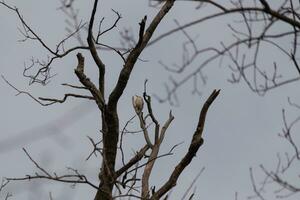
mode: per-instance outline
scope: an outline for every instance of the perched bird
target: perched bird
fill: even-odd
[[[142,112],[144,104],[143,98],[140,96],[135,95],[135,96],[132,97],[132,100],[133,106],[137,114],[140,114]]]

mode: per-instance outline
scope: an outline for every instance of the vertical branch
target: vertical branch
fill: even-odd
[[[170,111],[169,116],[169,117],[162,128],[160,130],[160,125],[158,121],[156,119],[153,113],[151,102],[151,97],[147,95],[146,88],[147,79],[144,83],[144,91],[143,96],[146,103],[149,115],[152,121],[154,122],[155,126],[155,134],[154,145],[150,146],[151,147],[151,151],[150,155],[148,159],[148,162],[145,167],[144,170],[142,177],[142,191],[141,193],[142,199],[146,199],[150,197],[149,190],[149,180],[157,157],[162,143],[167,129],[171,123],[173,121],[174,117]],[[141,120],[141,124],[143,120],[143,118],[142,117]]]
[[[89,20],[88,35],[87,40],[90,52],[95,62],[98,67],[99,71],[99,89],[102,95],[104,100],[105,80],[105,66],[98,54],[96,49],[93,34],[93,28],[94,20],[97,9],[98,0],[95,0],[94,3],[93,9],[91,15],[90,22]]]
[[[148,95],[146,89],[147,80],[145,80],[144,84],[144,88],[143,97],[147,105],[148,112],[151,118],[151,119],[155,125],[155,136],[154,143],[158,143],[159,133],[160,125],[156,119],[153,113],[151,105],[151,96]]]
[[[142,188],[141,195],[142,199],[148,199],[150,197],[149,190],[149,180],[154,164],[159,152],[160,146],[159,144],[155,144],[151,150],[151,153],[148,159],[149,162],[146,165],[144,169],[144,171],[142,177]]]
[[[142,198],[149,198],[149,182],[150,176],[152,172],[154,165],[158,156],[159,151],[165,135],[167,129],[171,123],[174,119],[174,116],[173,116],[170,111],[169,116],[169,117],[160,131],[159,139],[156,141],[151,150],[150,156],[149,156],[147,165],[145,166],[144,171],[142,177]],[[149,103],[147,104],[150,109],[151,111],[151,104]]]

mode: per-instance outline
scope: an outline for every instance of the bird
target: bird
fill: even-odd
[[[137,114],[140,114],[142,112],[144,104],[143,98],[140,96],[136,95],[132,97],[132,100],[133,106]]]

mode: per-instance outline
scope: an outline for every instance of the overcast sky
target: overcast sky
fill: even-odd
[[[205,67],[203,72],[208,79],[206,85],[198,83],[202,95],[192,95],[193,81],[186,83],[178,92],[180,106],[172,106],[167,103],[161,104],[153,100],[154,111],[162,124],[168,117],[169,109],[173,111],[175,119],[168,131],[161,153],[168,152],[173,145],[183,142],[176,150],[173,156],[162,158],[156,165],[151,179],[152,183],[161,184],[165,181],[171,170],[185,152],[195,129],[201,106],[214,88],[221,89],[221,93],[209,111],[204,134],[204,143],[190,166],[185,170],[172,194],[172,199],[179,199],[199,171],[205,166],[205,170],[196,183],[196,199],[219,199],[232,200],[237,191],[240,199],[245,199],[253,194],[248,168],[253,167],[258,180],[262,180],[258,164],[263,164],[269,169],[276,169],[276,152],[292,152],[290,146],[277,135],[283,127],[281,110],[286,107],[290,120],[297,115],[296,111],[288,106],[287,96],[297,103],[300,99],[298,82],[270,91],[263,98],[251,92],[244,82],[233,85],[227,81],[231,74],[227,67],[215,62]],[[66,103],[43,107],[25,95],[14,96],[17,92],[1,79],[0,84],[1,97],[0,112],[0,177],[20,177],[37,171],[22,150],[23,146],[42,165],[51,172],[64,172],[67,166],[79,169],[96,183],[100,164],[99,157],[93,157],[88,161],[84,161],[92,149],[87,136],[99,139],[99,113],[95,103],[79,99],[70,99]],[[77,91],[60,85],[62,83],[80,84],[73,72],[77,64],[76,53],[82,52],[86,58],[86,71],[93,81],[97,79],[97,69],[86,51],[77,51],[64,58],[53,63],[52,73],[56,75],[47,86],[36,85],[28,86],[28,80],[22,76],[24,64],[29,64],[32,57],[42,59],[47,59],[47,52],[35,41],[17,42],[23,38],[18,30],[21,26],[14,12],[0,5],[0,61],[0,73],[18,89],[28,91],[34,96],[62,98],[64,93]],[[144,80],[149,78],[148,87],[149,93],[164,96],[165,92],[163,84],[167,82],[170,74],[159,64],[159,60],[170,65],[181,62],[181,44],[185,37],[179,32],[145,50],[136,65],[128,85],[119,105],[121,127],[135,114],[131,104],[131,97],[136,94],[142,94]],[[58,1],[12,1],[6,0],[7,4],[16,5],[26,20],[51,48],[55,48],[56,43],[65,37],[66,31],[65,15],[57,9],[60,5]],[[100,1],[97,20],[105,16],[104,26],[109,26],[116,17],[111,9],[117,10],[123,16],[117,28],[110,34],[103,37],[104,42],[115,45],[120,45],[119,32],[126,28],[131,28],[137,38],[138,22],[147,14],[150,22],[157,9],[148,7],[148,1],[135,0],[127,1],[110,0],[112,1]],[[93,199],[96,191],[86,186],[78,185],[74,189],[60,183],[50,184],[46,181],[36,182],[13,183],[6,189],[14,195],[12,199],[47,199],[50,191],[55,199]],[[197,44],[203,47],[209,47],[231,39],[231,34],[226,24],[234,19],[228,17],[197,25],[189,30],[192,36],[197,39]],[[177,2],[172,10],[162,22],[157,30],[156,36],[176,26],[174,18],[183,23],[209,13],[210,9],[198,11],[194,9],[196,4],[181,2]],[[107,94],[114,85],[118,74],[122,66],[122,60],[113,52],[102,52],[101,56],[107,68]],[[128,135],[126,143],[127,159],[131,155],[132,149],[137,149],[143,142],[141,135]],[[75,5],[79,10],[79,15],[83,22],[87,22],[92,6],[92,2],[77,1]],[[263,52],[265,63],[271,63],[276,57],[281,67],[288,67],[287,59],[281,54],[274,52]],[[68,46],[75,45],[77,41],[72,39]],[[136,130],[139,124],[132,124],[131,129]],[[190,72],[197,67],[197,62],[191,66]],[[289,69],[286,74],[295,73],[294,69]],[[298,195],[289,199],[299,199]],[[289,180],[296,181],[292,176]]]

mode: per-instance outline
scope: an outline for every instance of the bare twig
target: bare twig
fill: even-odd
[[[58,176],[55,172],[54,175],[52,175],[43,168],[31,157],[27,151],[23,148],[23,150],[30,160],[35,166],[35,167],[39,169],[43,174],[35,173],[35,175],[27,175],[24,177],[19,178],[15,178],[9,177],[11,178],[6,178],[7,181],[18,181],[27,180],[42,179],[46,179],[60,182],[78,184],[86,184],[94,188],[94,189],[98,189],[98,187],[93,184],[87,179],[85,175],[82,175],[78,173],[78,171],[71,168],[67,168],[75,173],[71,174],[68,174],[60,176]]]

